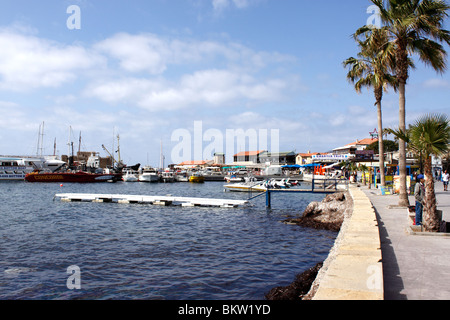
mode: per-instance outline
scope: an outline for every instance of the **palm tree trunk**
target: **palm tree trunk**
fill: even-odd
[[[382,187],[385,187],[386,183],[385,182],[385,176],[384,153],[383,132],[382,118],[382,114],[381,101],[377,102],[377,111],[378,123],[379,139],[378,144],[379,142],[379,158],[380,178],[380,182]]]
[[[399,139],[399,173],[400,177],[399,200],[399,206],[403,206],[405,207],[409,206],[409,202],[407,190],[406,175],[407,175],[406,160],[406,144],[404,140]],[[399,130],[406,134],[406,119],[405,104],[406,106],[405,90],[406,84],[404,80],[400,79],[399,84]]]
[[[425,177],[425,194],[424,201],[423,220],[423,224],[425,231],[432,232],[439,232],[440,223],[439,218],[437,214],[436,207],[436,202],[435,189],[432,171],[432,164],[431,155],[425,159],[424,173]]]

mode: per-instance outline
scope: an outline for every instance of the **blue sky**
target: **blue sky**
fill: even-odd
[[[121,134],[121,155],[125,162],[159,165],[160,142],[162,141],[167,164],[171,162],[171,152],[179,142],[172,141],[172,135],[178,128],[193,133],[194,121],[201,121],[204,131],[211,129],[225,134],[226,130],[280,130],[280,150],[323,152],[369,136],[377,125],[373,94],[367,90],[358,95],[347,81],[342,61],[358,52],[351,34],[368,20],[370,1],[360,0],[335,1],[273,0],[94,0],[40,1],[2,0],[0,18],[0,154],[35,154],[40,122],[45,122],[45,153],[53,154],[53,142],[56,137],[58,154],[68,154],[69,126],[77,149],[80,130],[83,150],[103,152],[101,144],[112,150],[113,134]],[[412,72],[407,89],[407,121],[411,122],[422,114],[429,112],[447,112],[450,99],[450,77],[448,73],[440,75],[417,62],[418,69]],[[398,96],[390,91],[383,99],[383,118],[385,126],[394,127],[398,121]],[[67,7],[77,4],[81,11],[81,30],[67,29]],[[235,152],[243,151],[247,146],[235,145]]]

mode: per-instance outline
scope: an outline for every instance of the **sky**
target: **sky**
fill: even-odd
[[[95,151],[106,157],[102,144],[112,153],[116,150],[118,134],[122,161],[131,165],[137,163],[159,166],[161,145],[166,164],[189,160],[211,160],[213,152],[225,152],[228,160],[234,153],[254,149],[274,151],[325,152],[360,139],[368,138],[377,126],[377,117],[373,92],[366,90],[358,94],[346,78],[347,70],[341,65],[344,60],[357,54],[357,47],[351,36],[356,29],[366,24],[371,15],[367,10],[372,3],[368,0],[317,0],[89,0],[1,0],[0,12],[0,155],[36,155],[40,124],[44,123],[43,154],[53,154],[55,141],[57,155],[69,154],[68,142],[73,140],[75,150]],[[407,123],[411,123],[421,115],[433,112],[448,113],[450,100],[450,73],[439,74],[417,61],[417,69],[412,71],[407,87]],[[383,123],[385,127],[396,127],[398,123],[398,95],[391,90],[383,95]],[[250,137],[256,132],[256,140],[241,141],[226,133],[240,130]]]

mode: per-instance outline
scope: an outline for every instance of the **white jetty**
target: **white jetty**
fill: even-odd
[[[233,208],[246,205],[250,202],[246,200],[216,199],[200,198],[165,196],[130,195],[110,194],[91,194],[69,193],[64,193],[60,194],[56,194],[54,198],[59,198],[64,202],[103,202],[127,204],[149,204],[165,206],[176,205],[180,205],[183,207],[193,207],[195,206],[210,207]]]

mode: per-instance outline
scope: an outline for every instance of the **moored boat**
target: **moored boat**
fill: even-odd
[[[233,175],[231,176],[227,176],[223,179],[225,180],[229,183],[236,182],[244,182],[244,178],[240,177],[235,176],[237,175]]]
[[[189,182],[194,183],[204,183],[205,179],[206,178],[202,175],[194,173],[194,174],[189,177]]]
[[[88,183],[92,183],[114,181],[112,182],[118,181],[122,179],[122,173],[89,173],[81,171],[76,172],[34,172],[30,173],[25,176],[25,180],[28,182],[61,182]]]
[[[54,158],[50,158],[18,157],[12,157],[2,156],[0,159],[0,181],[23,181],[26,175],[36,170],[53,171],[57,170],[67,163]]]
[[[174,177],[175,179],[175,181],[180,182],[189,182],[189,177],[187,172],[185,171],[181,171],[183,172],[177,172]]]
[[[175,180],[174,175],[172,171],[166,171],[161,174],[161,178],[163,182],[174,182]]]
[[[156,169],[149,166],[146,166],[142,168],[138,178],[140,182],[158,182],[160,178],[158,173]]]
[[[135,171],[130,170],[126,170],[124,176],[123,174],[122,180],[125,182],[138,182],[139,180],[138,175],[139,177],[139,173]]]
[[[2,157],[0,160],[0,181],[7,180],[24,180],[26,174],[32,172],[34,169],[31,162],[27,161],[22,158],[16,158]]]
[[[224,188],[229,191],[240,192],[264,192],[268,189],[267,188],[264,184],[265,183],[253,183],[244,182],[240,183],[234,183],[226,185],[224,185]]]
[[[263,192],[267,190],[266,182],[257,181],[257,179],[253,177],[245,177],[245,182],[237,183],[233,183],[225,185],[224,186],[225,190],[239,192]]]

